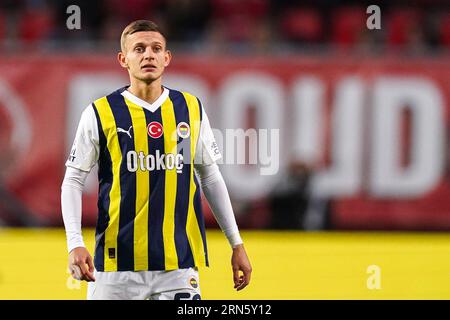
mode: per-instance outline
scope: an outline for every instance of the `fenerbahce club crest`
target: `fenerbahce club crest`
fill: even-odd
[[[189,281],[190,284],[193,288],[197,288],[198,287],[198,283],[196,279],[197,278],[191,277]]]
[[[184,139],[189,137],[190,133],[190,129],[189,125],[185,122],[180,122],[177,126],[177,132],[178,136]]]

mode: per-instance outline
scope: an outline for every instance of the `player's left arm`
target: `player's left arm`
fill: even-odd
[[[251,277],[252,269],[251,265],[245,250],[243,244],[239,244],[233,248],[232,261],[234,287],[237,291],[241,290],[247,286],[250,282]],[[242,271],[242,274],[239,273]]]
[[[221,229],[225,234],[229,242],[233,249],[232,257],[231,261],[233,273],[234,288],[239,291],[246,287],[249,283],[251,278],[252,268],[241,238],[235,218],[227,188],[223,178],[216,163],[207,165],[195,165],[196,172],[200,178],[202,189],[215,218]]]
[[[249,283],[251,278],[252,268],[241,238],[232,207],[228,191],[225,182],[216,162],[221,156],[212,132],[207,115],[202,108],[203,113],[199,140],[197,146],[196,155],[194,165],[195,170],[200,179],[202,190],[206,198],[214,216],[221,229],[225,234],[233,250],[231,261],[233,273],[234,288],[239,291],[246,287]]]

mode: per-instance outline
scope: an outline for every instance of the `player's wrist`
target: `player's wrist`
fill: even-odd
[[[79,242],[68,244],[68,249],[69,255],[74,249],[81,248],[86,248],[86,247],[83,241]]]
[[[232,248],[234,249],[234,248],[243,244],[243,242],[240,236],[240,233],[238,232],[231,234],[227,236],[229,242]]]

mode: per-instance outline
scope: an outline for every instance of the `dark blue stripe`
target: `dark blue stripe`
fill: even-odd
[[[209,266],[208,254],[207,249],[206,235],[204,217],[203,212],[202,214],[201,196],[199,184],[197,180],[197,178],[194,174],[194,182],[196,186],[196,193],[195,191],[193,202],[194,200],[194,209],[196,214],[197,220],[201,234],[204,247],[205,255],[206,265]],[[200,123],[202,120],[203,115],[202,108],[203,110],[202,105],[199,99],[197,98],[199,108],[200,116]],[[201,139],[200,135],[197,139]],[[201,122],[200,125],[201,127]]]
[[[206,233],[205,228],[204,217],[202,212],[201,199],[200,189],[199,184],[197,180],[197,178],[194,174],[194,180],[196,187],[196,191],[194,195],[194,208],[202,237],[203,245],[204,245],[205,255],[206,265],[209,266],[209,263],[207,250]],[[197,98],[198,103],[199,107],[200,117],[200,122],[202,119],[203,114],[202,109],[202,105],[199,99]],[[197,139],[201,139],[200,135]]]
[[[195,175],[194,176],[194,180],[196,187],[196,191],[194,195],[194,208],[202,238],[203,243],[205,252],[205,255],[206,265],[209,266],[208,254],[207,247],[206,236],[205,227],[204,216],[202,212],[201,199],[200,189],[199,184]]]
[[[190,177],[191,163],[190,159],[191,149],[191,134],[186,139],[178,136],[177,147],[177,152],[183,155],[183,165],[182,172],[177,174],[177,184],[175,210],[175,243],[177,252],[179,268],[186,268],[195,266],[194,258],[190,246],[186,230],[187,217],[189,204],[190,182]],[[184,122],[190,125],[189,118],[189,112],[187,103],[182,93],[171,89],[169,96],[172,101],[177,125],[181,122]]]
[[[197,98],[196,98],[198,102],[199,110],[200,118],[200,122],[202,119],[203,114],[202,111],[202,105],[199,99]]]
[[[148,260],[149,270],[165,270],[165,257],[163,235],[164,204],[165,186],[165,172],[162,170],[153,170],[149,172],[150,190],[149,206],[148,229]],[[164,154],[164,134],[159,138],[155,139],[148,136],[148,146],[149,154],[154,155],[156,160],[156,150],[159,150],[160,155]],[[162,124],[161,107],[153,113],[150,110],[144,109],[147,125],[152,122],[156,121]]]
[[[97,271],[104,271],[104,257],[105,231],[109,222],[109,214],[110,198],[109,196],[112,185],[113,176],[112,169],[112,160],[107,146],[107,142],[96,106],[93,102],[92,106],[96,117],[99,135],[99,142],[100,146],[99,153],[99,162],[98,179],[99,183],[98,206],[98,216],[96,230],[96,241],[94,259],[94,264]]]
[[[120,171],[121,200],[120,207],[119,230],[118,235],[116,253],[118,271],[127,271],[134,270],[134,224],[136,205],[136,174],[127,170],[127,153],[132,150],[135,151],[134,138],[134,132],[131,128],[132,140],[126,133],[118,133],[118,138],[120,147],[122,154],[122,161]],[[121,128],[127,131],[132,125],[132,121],[130,113],[122,95],[117,91],[107,97],[109,103],[114,117],[117,128]]]

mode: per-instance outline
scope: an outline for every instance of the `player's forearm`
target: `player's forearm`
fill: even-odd
[[[67,168],[66,174],[61,189],[61,201],[63,220],[65,226],[68,250],[69,252],[76,247],[85,247],[82,235],[81,227],[82,213],[82,190],[88,173],[74,168]]]
[[[201,166],[196,166],[196,171],[199,175],[203,191],[213,213],[213,214],[221,229],[225,234],[231,246],[235,247],[243,242],[240,236],[239,230],[236,222],[231,203],[227,188],[223,178],[216,164]]]

